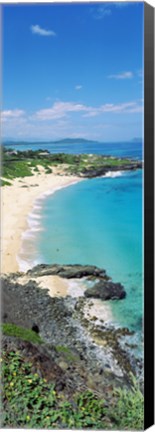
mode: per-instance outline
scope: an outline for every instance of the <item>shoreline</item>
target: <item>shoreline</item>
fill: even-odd
[[[94,330],[93,337],[93,341],[99,348],[104,347],[103,341],[99,334],[95,335],[95,328],[105,327],[105,331],[113,325],[117,333],[111,306],[97,299],[91,299],[88,307],[87,302],[83,296],[83,291],[76,280],[69,281],[58,276],[36,277],[28,279],[24,271],[22,272],[19,268],[18,256],[19,256],[22,244],[22,235],[31,229],[28,225],[28,219],[35,209],[35,206],[38,205],[37,200],[42,201],[47,196],[52,194],[61,189],[77,183],[84,179],[71,175],[73,176],[58,175],[57,173],[47,174],[41,170],[40,174],[35,174],[29,177],[17,178],[12,181],[12,186],[3,186],[2,191],[2,273],[7,273],[7,277],[11,276],[10,273],[16,273],[21,271],[21,275],[15,275],[15,280],[21,289],[21,294],[24,289],[24,285],[30,282],[38,285],[42,292],[48,291],[48,296],[53,299],[56,298],[67,300],[68,295],[72,300],[78,302],[78,297],[83,299],[86,303],[83,309],[83,318]],[[74,290],[80,295],[74,296]],[[112,172],[107,173],[111,175]]]
[[[76,176],[71,176],[57,175],[56,173],[46,174],[42,169],[41,172],[28,177],[18,178],[14,179],[11,186],[3,186],[1,190],[2,209],[1,213],[2,217],[1,230],[2,234],[1,243],[2,247],[1,252],[1,273],[11,273],[19,271],[19,266],[18,255],[20,252],[22,244],[22,235],[29,229],[28,220],[29,215],[33,212],[33,208],[37,199],[43,198],[44,196],[53,194],[58,190],[76,183],[83,180]]]
[[[34,174],[32,176],[14,179],[11,186],[3,186],[2,191],[2,249],[1,258],[2,256],[1,274],[5,273],[8,275],[12,273],[20,272],[24,275],[27,270],[38,264],[39,263],[33,261],[30,265],[26,259],[26,247],[23,253],[23,263],[22,260],[22,251],[23,237],[28,235],[34,228],[34,232],[42,227],[36,227],[40,217],[35,214],[35,207],[42,207],[42,203],[47,196],[52,194],[61,189],[82,181],[86,178],[81,178],[72,175],[68,176],[61,173],[58,174],[56,170],[50,174],[45,174],[44,169],[40,166],[40,173]],[[70,295],[74,297],[74,291],[69,281],[57,277],[51,276],[50,278],[46,278],[45,284],[42,288],[48,287],[50,296],[58,297]],[[109,307],[104,307],[104,320],[112,322],[113,318],[111,308],[107,305]],[[93,298],[93,315],[96,316],[97,312],[98,301]],[[79,292],[79,296],[83,295],[84,287],[81,288],[76,282],[75,291]],[[28,239],[28,257],[30,253],[30,239]],[[107,176],[114,177],[114,172],[109,171]],[[123,175],[123,172],[117,172],[117,176]],[[23,268],[25,263],[28,263],[27,268]],[[28,219],[31,219],[31,224],[29,224]],[[101,316],[99,313],[99,320]],[[107,174],[103,177],[106,178]]]
[[[83,179],[72,179],[71,175],[69,182],[66,183],[67,178],[63,175],[64,181],[65,179],[65,184],[62,184],[51,189],[46,190],[38,196],[38,194],[33,203],[30,211],[27,216],[27,229],[21,233],[21,246],[16,257],[18,265],[19,271],[25,273],[36,265],[40,263],[33,255],[37,254],[37,250],[34,250],[33,240],[36,236],[36,232],[42,230],[42,227],[39,221],[41,218],[40,213],[43,206],[43,202],[47,197],[52,195],[56,192],[62,189],[73,185],[77,183]],[[29,252],[27,257],[26,252],[27,248],[28,250],[32,249],[32,260],[30,257]],[[23,244],[28,242],[28,248]],[[32,244],[30,243],[32,239]],[[23,245],[23,250],[21,249]],[[56,175],[55,178],[56,180]]]
[[[28,231],[29,233],[32,229],[30,221],[32,217],[31,215],[35,213],[34,208],[38,206],[37,201],[41,201],[50,195],[63,188],[64,188],[72,185],[87,179],[72,175],[57,174],[56,170],[50,174],[46,174],[43,168],[40,165],[39,169],[39,173],[33,173],[33,175],[28,177],[19,177],[11,181],[11,186],[4,185],[1,189],[1,197],[2,207],[1,215],[2,219],[1,228],[2,235],[1,236],[1,273],[11,273],[19,271],[24,272],[22,265],[21,265],[19,256],[21,251],[23,239]],[[121,176],[123,171],[115,172],[108,171],[104,178],[109,177]],[[36,226],[40,224],[36,222],[37,217],[35,215],[34,220]]]
[[[86,179],[73,176],[58,175],[57,173],[47,174],[42,170],[41,170],[40,174],[34,174],[30,177],[18,178],[14,179],[11,186],[3,186],[1,191],[2,203],[2,222],[1,226],[2,230],[1,242],[2,246],[1,255],[1,273],[8,276],[12,273],[22,272],[22,276],[20,276],[18,281],[21,285],[25,283],[27,279],[26,275],[26,271],[34,266],[35,262],[31,267],[27,264],[28,268],[22,269],[22,260],[20,256],[24,239],[27,235],[27,234],[33,230],[41,229],[41,227],[36,228],[40,218],[36,214],[34,218],[32,216],[35,212],[35,207],[40,207],[40,201],[43,201],[48,196],[63,188],[68,187]],[[50,297],[65,297],[69,295],[74,298],[74,291],[78,294],[75,297],[84,296],[84,285],[79,284],[77,280],[69,280],[61,278],[58,276],[48,276],[44,278],[38,278],[37,282],[39,283],[40,288],[45,289],[48,287],[48,293]],[[105,321],[112,321],[112,316],[111,311],[108,305],[103,305],[101,311]],[[95,306],[99,302],[93,298],[92,303],[93,309],[89,311],[91,319],[94,315],[94,310]],[[100,313],[98,313],[98,320],[101,318]],[[88,312],[86,309],[85,316],[87,316]],[[29,222],[32,217],[33,221]],[[24,257],[25,252],[24,250],[23,255]],[[25,263],[27,262],[25,258]]]
[[[42,229],[41,225],[38,221],[41,219],[40,212],[43,206],[43,202],[47,197],[64,188],[82,181],[87,179],[78,177],[74,180],[72,180],[73,176],[70,176],[69,184],[65,184],[60,186],[56,186],[54,189],[50,189],[45,191],[38,196],[33,203],[32,208],[30,212],[27,216],[27,229],[22,232],[21,237],[21,247],[16,257],[18,265],[19,271],[24,272],[28,271],[31,268],[40,263],[39,256],[37,259],[37,252],[34,248],[33,240],[37,231],[41,231]],[[123,171],[109,171],[101,178],[112,178],[119,177],[123,175]],[[30,257],[30,254],[26,257],[26,249],[32,250],[32,260]],[[25,241],[26,244],[26,240],[28,244],[28,248],[24,247],[22,251],[22,246]],[[66,178],[65,174],[63,174],[63,177]],[[33,255],[36,255],[36,259]],[[32,239],[32,244],[31,242]]]

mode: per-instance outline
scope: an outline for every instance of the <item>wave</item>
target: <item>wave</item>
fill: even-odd
[[[105,178],[109,177],[112,178],[119,177],[123,175],[123,172],[121,171],[109,171],[103,176],[101,177],[107,177]]]
[[[18,255],[17,257],[18,267],[19,265],[19,270],[20,272],[24,272],[24,273],[26,272],[35,266],[41,263],[42,262],[38,259],[35,259],[31,261],[28,261],[27,257],[26,259],[20,257],[22,256]]]
[[[22,240],[22,245],[18,255],[16,257],[18,263],[19,271],[25,272],[36,265],[41,263],[45,260],[40,256],[37,257],[37,250],[35,249],[35,245],[36,233],[44,230],[44,229],[39,220],[41,220],[41,210],[43,206],[43,202],[48,196],[53,194],[59,190],[66,187],[76,184],[79,180],[74,180],[67,184],[58,186],[54,190],[50,189],[41,194],[35,201],[33,205],[32,211],[27,215],[27,221],[28,227],[26,231],[22,232],[21,238]]]
[[[74,279],[72,280],[68,280],[68,295],[70,295],[70,296],[75,298],[78,297],[82,297],[84,296],[84,292],[87,286],[86,286],[84,277],[83,280],[78,280],[78,281]]]

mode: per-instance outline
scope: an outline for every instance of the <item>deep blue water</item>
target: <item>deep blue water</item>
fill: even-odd
[[[91,153],[96,154],[101,154],[117,156],[138,158],[142,159],[142,142],[108,143],[98,143],[100,142],[92,143],[86,143],[88,142],[82,143],[67,144],[41,143],[42,142],[37,143],[20,144],[17,145],[13,143],[6,147],[12,148],[11,147],[17,150],[23,150],[30,149],[34,150],[41,149],[49,150],[52,153],[63,153],[78,154],[82,153],[91,154]]]
[[[122,325],[129,327],[136,330],[141,328],[142,310],[142,172],[138,171],[133,173],[114,178],[99,178],[87,180],[59,191],[45,200],[41,214],[42,218],[41,220],[44,230],[39,233],[37,240],[37,250],[40,251],[40,262],[67,264],[93,264],[105,269],[115,282],[121,282],[124,286],[127,292],[127,296],[125,300],[121,301],[111,302],[113,312],[115,321]]]
[[[127,295],[126,300],[110,302],[115,322],[135,330],[140,334],[142,330],[143,288],[143,270],[142,261],[143,257],[142,212],[142,170],[134,172],[122,173],[117,177],[113,178],[109,177],[86,180],[58,191],[37,204],[43,207],[35,210],[41,217],[40,222],[43,230],[36,232],[35,239],[31,240],[31,251],[29,247],[29,254],[34,262],[59,263],[68,263],[93,264],[105,269],[115,282],[121,282],[126,289]],[[58,145],[51,144],[45,147],[52,152],[109,154],[122,157],[126,156],[142,160],[142,143],[133,143],[93,144],[84,143],[80,144]],[[31,144],[30,149],[38,147]],[[42,147],[40,142],[38,148]],[[24,241],[29,242],[30,238]]]

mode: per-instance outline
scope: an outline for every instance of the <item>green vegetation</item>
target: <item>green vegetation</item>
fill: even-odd
[[[25,158],[25,160],[8,160],[8,159],[3,161],[2,170],[2,176],[6,179],[14,179],[12,178],[31,176],[33,175],[33,170],[37,172],[39,172],[38,165],[40,165],[45,168],[45,171],[47,174],[52,172],[52,171],[49,165],[49,161],[45,159],[44,159],[40,161],[40,159],[35,159],[30,160],[29,158]]]
[[[123,169],[128,165],[133,166],[133,168],[137,168],[137,164],[138,162],[127,159],[119,159],[115,157],[98,155],[82,154],[75,155],[71,154],[60,153],[56,154],[51,154],[47,151],[37,150],[17,151],[7,150],[3,147],[2,174],[4,180],[11,179],[18,177],[32,176],[34,171],[39,173],[38,167],[41,166],[45,169],[45,173],[49,174],[52,173],[52,167],[58,166],[64,174],[68,174],[83,175],[87,177],[87,173],[90,177],[93,171],[96,170],[96,174],[92,176],[102,175],[107,171],[113,168]]]
[[[11,182],[6,180],[1,180],[1,186],[11,186]]]
[[[130,391],[126,389],[122,389],[118,388],[113,391],[113,404],[107,408],[107,413],[115,424],[118,425],[119,429],[124,430],[142,430],[144,426],[143,421],[144,423],[144,398],[140,390],[137,385],[135,378],[132,375],[132,381],[133,383],[132,390]]]
[[[143,429],[143,397],[136,383],[133,380],[133,388],[130,390],[118,389],[110,390],[108,394],[108,399],[101,398],[89,390],[77,394],[69,400],[64,393],[58,393],[53,382],[47,382],[45,378],[41,378],[37,373],[32,373],[32,363],[25,361],[22,355],[18,351],[4,352],[2,354],[2,396],[3,400],[2,427],[15,428],[20,428],[24,427],[29,428],[61,429],[66,428],[72,429],[76,428],[81,429],[106,429],[139,430]]]
[[[26,329],[17,325],[8,323],[4,323],[1,327],[2,329],[2,333],[8,336],[13,336],[19,338],[24,341],[29,341],[29,342],[41,344],[43,342],[39,335],[30,329]]]
[[[60,345],[56,345],[58,346],[55,346],[57,352],[61,352],[67,354],[71,353],[70,352],[70,349],[68,347]]]
[[[78,356],[73,355],[71,350],[68,347],[64,346],[57,346],[59,345],[55,346],[55,348],[58,353],[62,353],[64,354],[64,358],[69,362],[76,362],[74,361],[78,360]]]
[[[5,162],[3,162],[2,171],[2,175],[6,180],[6,178],[11,179],[18,177],[32,176],[32,173],[29,166],[28,165],[25,161],[8,161],[8,160]]]

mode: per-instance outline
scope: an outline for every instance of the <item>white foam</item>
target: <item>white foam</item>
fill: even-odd
[[[41,194],[36,201],[39,200],[39,201],[45,199],[47,196],[52,195],[59,190],[60,190],[67,187],[71,186],[79,182],[81,180],[77,179],[79,180],[72,180],[74,181],[67,183],[69,184],[63,184],[59,186],[55,187],[54,191],[53,189],[50,189]]]
[[[34,225],[31,229],[32,233],[35,232],[42,231],[45,229],[41,227],[42,226],[34,227]]]
[[[42,206],[35,203],[33,207],[34,210],[41,210]]]
[[[34,238],[34,236],[32,230],[26,230],[28,231],[24,231],[21,236],[22,238],[22,240],[33,238]]]
[[[84,296],[84,292],[86,288],[86,287],[83,282],[75,280],[76,279],[73,279],[68,281],[68,294],[72,297],[76,298],[79,297]]]
[[[28,262],[28,261],[23,260],[17,256],[17,260],[19,268],[19,271],[23,272],[27,272],[31,267],[31,266]]]
[[[123,172],[122,174],[122,171],[109,171],[102,177],[108,177],[113,178],[122,176]]]
[[[54,189],[50,189],[41,194],[35,201],[33,207],[32,211],[29,214],[27,218],[28,225],[28,229],[24,232],[22,233],[21,237],[23,241],[25,240],[30,241],[35,239],[35,233],[39,232],[44,230],[43,226],[40,224],[38,220],[41,219],[41,214],[39,214],[42,208],[42,202],[47,196],[52,195],[57,191],[77,183],[80,181],[78,180],[74,180],[74,181],[67,183],[69,184],[61,185],[59,186]],[[32,261],[31,262],[25,259],[23,261],[24,251],[24,245],[22,245],[19,255],[17,257],[17,261],[19,266],[19,270],[25,272],[29,269],[38,264],[42,262],[44,260],[38,259],[40,260],[32,259]]]
[[[35,227],[40,225],[40,224],[37,219],[36,221],[35,218],[32,217],[31,214],[29,214],[28,219],[28,223],[30,227]]]
[[[40,260],[35,259],[34,261],[29,261],[25,259],[22,259],[18,254],[16,257],[18,263],[19,269],[19,271],[24,272],[26,272],[35,266],[39,264],[40,264]]]
[[[36,213],[33,211],[34,212],[30,213],[28,217],[32,219],[41,219],[41,215]],[[41,207],[40,208],[41,210]]]

